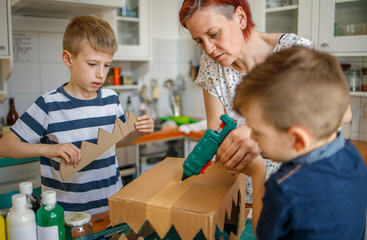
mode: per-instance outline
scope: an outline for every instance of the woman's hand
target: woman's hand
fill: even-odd
[[[150,115],[146,114],[147,115],[140,116],[136,119],[138,120],[135,124],[136,129],[140,132],[140,133],[145,135],[153,132],[154,130],[154,121]]]
[[[216,166],[222,166],[229,170],[232,174],[236,172],[242,172],[250,162],[254,159],[259,156],[260,150],[257,143],[250,138],[251,130],[248,126],[243,125],[231,131],[223,141],[220,146],[217,152],[216,157]]]
[[[60,158],[64,159],[67,164],[72,165],[75,167],[80,163],[81,159],[81,149],[80,149],[73,144],[71,143],[63,143],[63,144],[43,145],[43,146],[48,148],[47,152],[44,157],[51,158]]]

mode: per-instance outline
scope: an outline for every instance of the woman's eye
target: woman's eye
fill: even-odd
[[[88,65],[93,66],[97,65],[94,63],[88,63]]]
[[[212,37],[212,38],[216,36],[218,33],[218,32],[214,33],[209,36]]]
[[[108,68],[111,66],[108,64],[103,65]]]

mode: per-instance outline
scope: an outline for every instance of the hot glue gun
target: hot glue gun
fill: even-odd
[[[231,130],[235,129],[237,125],[236,121],[227,115],[222,114],[220,118],[222,122],[217,130],[207,129],[202,137],[184,162],[183,165],[183,174],[180,183],[189,177],[203,173],[207,167],[211,164],[211,160],[216,153],[220,145],[225,138]]]

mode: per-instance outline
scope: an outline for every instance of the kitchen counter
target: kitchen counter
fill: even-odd
[[[165,141],[171,139],[185,138],[199,140],[203,135],[205,131],[195,132],[191,132],[188,134],[186,134],[178,130],[178,127],[173,127],[175,128],[170,128],[167,130],[158,131],[151,134],[145,135],[135,142],[135,144],[140,144],[153,141]],[[353,140],[351,141],[354,145],[359,151],[367,166],[367,142],[365,141],[361,141]]]

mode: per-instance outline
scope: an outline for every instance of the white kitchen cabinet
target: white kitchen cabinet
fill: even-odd
[[[10,49],[9,44],[10,34],[9,30],[10,30],[9,16],[10,12],[9,4],[8,0],[0,0],[0,50],[0,58],[6,58],[10,57]]]
[[[332,53],[338,56],[367,56],[367,0],[321,0],[319,3],[319,35],[318,48]]]
[[[276,33],[295,33],[302,36],[306,38],[311,38],[312,31],[311,27],[312,15],[311,17],[312,9],[312,0],[293,0],[281,1],[269,0],[271,1],[263,0],[249,0],[255,24],[255,28],[261,32]]]
[[[148,61],[150,56],[149,51],[150,36],[149,35],[149,1],[143,0],[127,0],[122,2],[125,2],[129,8],[137,9],[137,12],[126,11],[123,5],[121,10],[115,10],[107,12],[105,16],[106,19],[114,30],[116,34],[118,42],[118,50],[114,56],[114,60],[127,61]]]
[[[10,0],[0,0],[0,101],[4,100],[6,96],[6,81],[10,74],[12,66],[12,42],[10,41],[12,32],[11,25],[11,19]]]

